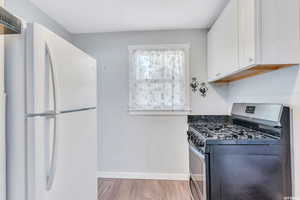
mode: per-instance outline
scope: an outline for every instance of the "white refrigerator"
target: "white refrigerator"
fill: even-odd
[[[96,87],[97,83],[96,60],[46,28],[41,25],[34,23],[27,25],[26,32],[21,40],[25,42],[25,58],[26,66],[24,72],[24,109],[15,109],[13,103],[9,107],[11,111],[24,112],[24,131],[25,137],[20,137],[16,130],[14,121],[21,116],[15,114],[9,115],[10,142],[8,172],[8,194],[9,200],[97,200],[96,156],[97,148],[97,112],[96,108],[97,96]],[[18,137],[25,139],[24,154],[24,159],[15,153]],[[13,99],[18,97],[17,92],[12,89],[14,80],[10,80],[11,100],[17,104],[20,99]],[[10,70],[9,78],[14,79],[20,76],[16,67]],[[15,164],[22,163],[24,161],[25,170],[21,170]],[[18,46],[15,41],[11,37],[12,46]],[[20,175],[18,180],[16,173]]]
[[[4,35],[0,35],[0,198],[1,200],[6,198],[6,149],[5,124],[5,101],[4,80]],[[0,0],[0,5],[2,5],[2,0]]]

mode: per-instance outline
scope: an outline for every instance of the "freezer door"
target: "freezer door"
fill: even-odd
[[[96,145],[97,141],[96,126],[96,110],[85,111],[62,114],[56,116],[56,119],[52,118],[28,118],[28,133],[29,141],[28,145],[29,153],[29,164],[28,168],[29,186],[28,199],[33,200],[97,200],[96,153],[97,152]],[[51,188],[49,189],[48,177],[53,149],[54,132],[53,129],[54,120],[57,121],[56,145],[55,167],[55,174]]]
[[[96,107],[96,89],[97,83],[96,64],[96,60],[91,57],[65,40],[55,34],[39,24],[35,23],[28,26],[28,35],[28,60],[27,75],[29,83],[28,86],[29,93],[33,94],[31,99],[27,103],[32,104],[29,108],[28,112],[33,113],[40,113],[47,112],[44,105],[45,99],[45,92],[48,92],[45,88],[49,73],[46,70],[45,65],[50,54],[50,61],[53,66],[53,80],[55,85],[57,104],[57,110],[58,112],[85,108]]]

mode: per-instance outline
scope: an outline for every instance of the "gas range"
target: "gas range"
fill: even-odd
[[[243,197],[243,200],[264,199],[282,199],[291,196],[291,180],[290,135],[290,111],[289,107],[279,104],[233,104],[231,115],[217,116],[208,115],[196,116],[188,116],[188,121],[189,127],[188,131],[189,153],[190,179],[190,186],[191,192],[195,200],[201,199],[214,200],[225,199],[231,200],[237,198]],[[259,192],[252,192],[255,190]]]

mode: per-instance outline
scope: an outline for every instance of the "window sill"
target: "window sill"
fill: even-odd
[[[190,111],[128,111],[129,115],[135,115],[152,116],[186,116],[190,114],[192,112]]]

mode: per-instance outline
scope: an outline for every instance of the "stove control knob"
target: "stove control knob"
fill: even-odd
[[[189,137],[192,142],[194,139],[194,135],[191,134]]]
[[[201,146],[204,147],[205,146],[205,142],[203,141],[201,141]]]
[[[205,145],[204,146],[204,141],[203,141],[199,139],[196,141],[196,145],[200,147],[204,147]]]
[[[187,132],[188,139],[191,139],[191,133],[192,132],[188,131]]]
[[[192,142],[195,143],[196,143],[197,138],[194,136],[192,138]]]

